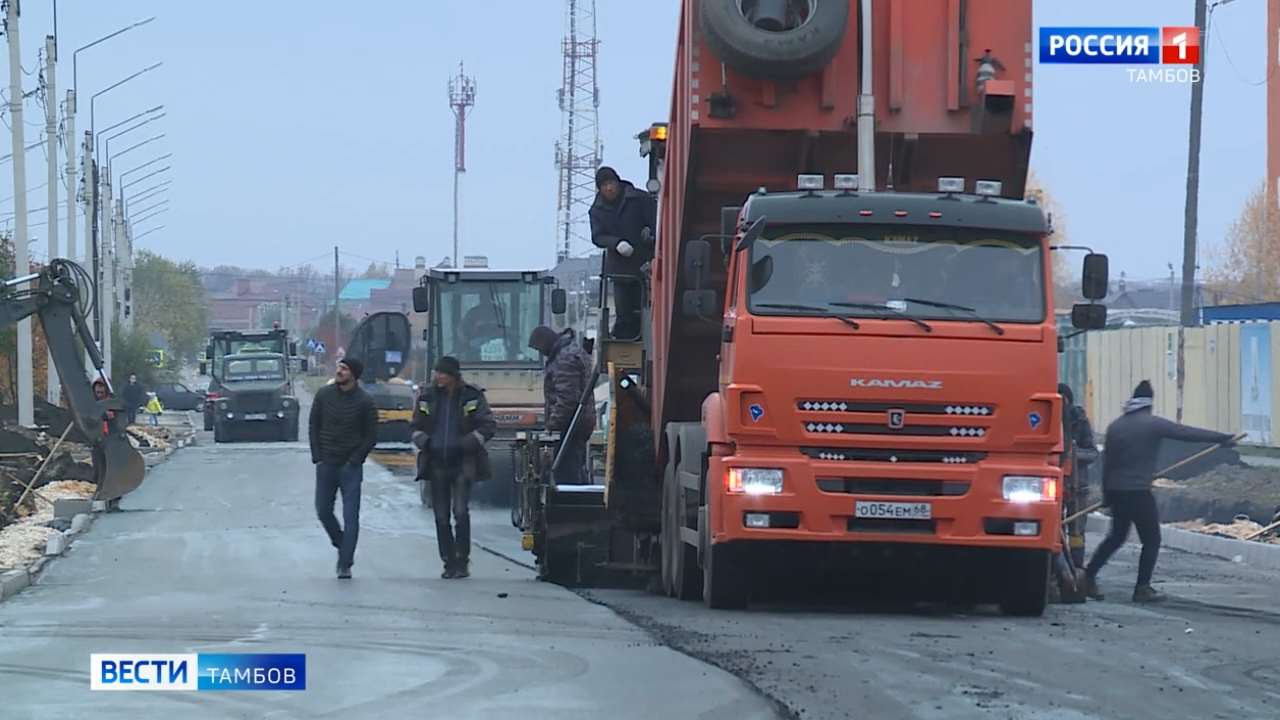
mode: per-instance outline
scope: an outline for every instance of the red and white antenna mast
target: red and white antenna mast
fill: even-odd
[[[449,82],[449,102],[456,119],[455,138],[455,168],[453,194],[453,247],[452,266],[456,268],[462,266],[459,254],[459,184],[466,169],[465,158],[465,134],[466,120],[469,110],[475,105],[476,91],[475,80],[465,75],[462,63],[460,63],[458,75]]]

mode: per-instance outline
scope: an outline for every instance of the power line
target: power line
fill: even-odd
[[[1268,70],[1266,77],[1259,81],[1254,81],[1246,79],[1235,63],[1227,47],[1227,43],[1222,38],[1220,29],[1216,26],[1212,26],[1214,35],[1238,80],[1248,85],[1255,86],[1260,86],[1267,83],[1272,78],[1276,68],[1276,64],[1266,63]]]

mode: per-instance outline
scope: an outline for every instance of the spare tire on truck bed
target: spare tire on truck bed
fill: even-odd
[[[792,80],[815,73],[827,65],[839,49],[849,24],[849,1],[845,0],[700,0],[700,22],[703,35],[710,49],[724,63],[735,70],[751,77],[779,81]],[[750,15],[765,4],[785,4],[791,12],[788,27],[758,19],[754,22]]]

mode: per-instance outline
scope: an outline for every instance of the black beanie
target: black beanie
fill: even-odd
[[[595,177],[596,188],[598,189],[603,185],[606,180],[612,180],[620,182],[620,178],[616,171],[612,168],[607,166],[602,166],[597,171]]]
[[[1153,398],[1154,394],[1153,389],[1149,381],[1143,380],[1138,384],[1133,393],[1133,398]]]
[[[455,358],[451,356],[443,356],[437,362],[434,368],[435,371],[452,376],[456,378],[461,378],[461,370],[459,361]]]
[[[363,363],[357,358],[345,358],[339,362],[347,366],[354,378],[359,381],[364,369]]]

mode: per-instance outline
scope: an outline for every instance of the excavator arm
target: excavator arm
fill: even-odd
[[[90,275],[72,261],[56,259],[39,272],[0,282],[0,326],[14,324],[33,315],[39,319],[74,422],[91,444],[96,484],[95,500],[114,501],[140,486],[145,472],[145,462],[126,435],[127,417],[123,401],[111,396],[101,401],[95,397],[85,359],[86,353],[94,367],[95,375],[111,386],[103,375],[103,358],[89,331],[81,304],[82,288],[87,291],[91,284]]]

